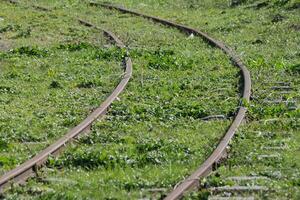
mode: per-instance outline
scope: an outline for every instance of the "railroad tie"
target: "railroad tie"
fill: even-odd
[[[261,180],[269,180],[270,178],[263,176],[234,176],[232,177],[225,178],[228,180],[237,181],[246,181]]]
[[[254,197],[252,196],[248,197],[238,196],[227,197],[221,196],[210,196],[209,195],[208,200],[254,200]]]
[[[213,193],[228,192],[253,192],[268,191],[269,189],[267,187],[263,186],[221,186],[219,187],[213,187],[208,189]]]

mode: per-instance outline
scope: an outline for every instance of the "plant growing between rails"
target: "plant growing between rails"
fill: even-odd
[[[238,71],[232,68],[228,59],[220,52],[211,48],[198,39],[185,37],[175,30],[164,28],[130,16],[92,8],[87,9],[84,5],[79,5],[74,1],[66,2],[56,1],[53,4],[62,6],[56,12],[64,13],[71,10],[94,22],[117,32],[129,47],[136,73],[128,91],[121,96],[121,101],[114,104],[105,121],[99,123],[93,128],[91,136],[82,138],[77,145],[72,146],[60,159],[52,159],[41,178],[30,182],[26,187],[19,187],[7,193],[7,198],[22,197],[33,197],[38,199],[53,198],[117,198],[121,199],[154,198],[163,198],[167,192],[166,188],[170,188],[196,168],[196,165],[205,159],[229,124],[231,120],[203,122],[201,117],[215,114],[222,114],[231,119],[238,104]],[[282,169],[276,170],[263,166],[278,167],[279,162],[291,169],[298,165],[290,159],[295,153],[295,146],[299,140],[296,136],[298,123],[295,119],[298,115],[298,110],[289,110],[294,106],[284,103],[276,105],[268,103],[279,95],[270,89],[277,82],[289,83],[293,89],[288,93],[283,94],[283,100],[299,98],[297,77],[299,60],[297,49],[297,14],[292,0],[280,7],[271,2],[266,6],[257,2],[245,3],[235,7],[228,7],[228,1],[204,1],[189,10],[187,1],[165,1],[161,2],[139,1],[128,0],[119,2],[135,9],[203,29],[235,48],[250,69],[254,76],[254,92],[252,103],[248,106],[249,110],[248,124],[243,128],[232,145],[232,156],[237,155],[237,158],[230,157],[228,164],[221,168],[203,185],[206,189],[186,198],[207,197],[210,193],[209,188],[236,184],[231,180],[224,180],[229,176],[244,176],[248,175],[278,177],[269,184],[280,189],[277,193],[265,192],[264,197],[278,196],[285,198],[284,194],[297,192],[296,172]],[[264,161],[260,159],[268,156],[265,150],[270,147],[282,147],[282,142],[286,143],[291,149],[284,153],[279,152],[280,159]],[[258,131],[259,140],[255,139],[248,131]],[[291,139],[282,141],[287,135],[279,136],[286,131]],[[266,180],[259,180],[263,186],[269,186]],[[153,189],[162,189],[157,194]],[[253,162],[253,168],[246,167]],[[178,8],[187,8],[186,12]],[[265,173],[269,168],[271,173]],[[287,171],[287,176],[281,175]],[[250,155],[244,159],[243,155]],[[86,15],[87,10],[91,17]]]

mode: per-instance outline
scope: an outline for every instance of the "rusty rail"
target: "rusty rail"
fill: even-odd
[[[217,146],[209,157],[201,164],[197,170],[183,181],[177,184],[173,191],[170,192],[165,199],[166,200],[180,199],[187,191],[199,186],[200,180],[205,177],[209,175],[213,169],[220,161],[226,157],[227,153],[227,148],[237,129],[242,122],[246,114],[246,107],[243,106],[242,99],[241,104],[233,121],[231,125]],[[187,26],[175,23],[161,18],[148,15],[138,12],[121,7],[113,5],[100,3],[90,2],[89,4],[92,6],[98,6],[110,9],[115,9],[124,13],[129,13],[138,16],[172,27],[174,27],[186,33],[191,34],[202,37],[204,39],[210,44],[224,51],[231,59],[233,64],[240,68],[243,81],[243,86],[242,97],[247,103],[250,99],[251,89],[251,83],[250,74],[248,70],[241,60],[232,49],[227,46],[223,43],[213,38],[206,33]]]
[[[65,147],[67,143],[71,142],[76,137],[90,129],[90,127],[94,121],[96,121],[99,117],[104,116],[107,110],[112,103],[117,97],[125,88],[132,74],[132,63],[130,57],[126,56],[124,59],[125,68],[124,69],[124,74],[121,80],[117,86],[106,100],[94,111],[84,120],[78,125],[69,131],[69,132],[54,143],[29,160],[12,170],[4,174],[0,179],[0,192],[3,192],[5,188],[11,185],[11,183],[21,183],[26,181],[30,177],[34,176],[37,172],[37,170],[43,166],[51,155],[55,156]],[[101,29],[90,23],[79,19],[79,22],[84,25],[98,30],[102,30],[108,38],[110,38],[119,48],[123,48],[126,46],[118,38],[118,37],[111,32],[103,29]]]

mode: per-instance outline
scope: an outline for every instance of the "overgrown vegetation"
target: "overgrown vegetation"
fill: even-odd
[[[86,31],[87,35],[80,43],[81,35],[76,33],[72,37],[72,41],[68,38],[57,36],[50,45],[46,45],[48,38],[40,40],[40,29],[47,28],[54,22],[46,16],[41,17],[39,13],[34,12],[30,14],[24,13],[24,8],[13,7],[2,1],[3,12],[2,16],[4,20],[0,22],[2,39],[12,44],[13,48],[7,51],[0,52],[0,126],[0,167],[0,174],[20,164],[37,153],[76,125],[96,107],[100,104],[119,81],[122,73],[121,58],[124,52],[113,46],[104,48],[104,39],[101,32]],[[13,37],[24,25],[29,26],[28,21],[33,23],[38,16],[45,20],[38,28],[31,24],[32,34],[22,38]],[[85,28],[74,22],[79,31],[85,32]],[[57,26],[66,27],[65,22],[59,21]],[[60,35],[60,32],[50,32],[48,34]],[[98,42],[93,41],[97,34]],[[16,9],[13,14],[10,9]],[[73,23],[68,18],[67,23]],[[40,24],[43,21],[35,21]],[[21,17],[26,14],[26,18]],[[90,55],[98,55],[93,57]],[[116,55],[120,55],[118,59]]]
[[[29,156],[33,155],[48,143],[62,135],[70,128],[79,123],[92,109],[100,104],[100,99],[104,99],[120,78],[121,68],[117,69],[117,64],[120,60],[115,61],[107,55],[122,53],[117,48],[103,49],[91,46],[87,46],[83,49],[77,49],[76,51],[54,47],[41,49],[37,47],[29,46],[25,46],[0,54],[1,60],[5,64],[1,66],[2,69],[0,89],[0,101],[2,102],[1,111],[0,134],[3,141],[1,151],[1,164],[4,169],[8,169],[23,161]],[[40,143],[47,142],[37,148],[31,145],[25,144],[31,142]],[[90,59],[90,54],[96,54],[99,58]],[[107,65],[111,65],[111,67],[105,68]],[[10,153],[14,148],[14,154]],[[14,162],[8,162],[8,160],[14,160]],[[66,44],[67,47],[72,44]]]
[[[77,1],[40,1],[39,3],[54,8],[52,13],[42,15],[47,19],[58,14],[70,19],[76,15],[114,32],[125,42],[134,63],[134,75],[127,89],[113,105],[104,120],[97,122],[92,128],[92,133],[77,140],[61,157],[50,159],[47,166],[38,179],[32,179],[25,187],[15,187],[4,195],[8,199],[26,198],[47,199],[138,199],[144,198],[162,199],[171,188],[188,175],[210,154],[229,125],[240,103],[240,74],[223,52],[211,47],[202,40],[194,36],[187,36],[174,29],[154,24],[153,22],[113,11],[88,6]],[[231,176],[267,176],[271,181],[260,181],[253,183],[279,190],[256,194],[254,198],[264,198],[297,199],[299,191],[298,170],[299,160],[291,159],[297,157],[297,150],[299,126],[299,111],[298,107],[299,93],[299,55],[298,18],[297,1],[248,1],[232,6],[226,1],[182,1],[127,0],[118,3],[146,13],[166,18],[195,27],[199,27],[235,49],[252,73],[253,85],[252,101],[248,105],[247,125],[243,126],[232,144],[229,160],[210,177],[202,182],[203,189],[185,197],[189,199],[206,199],[211,195],[210,188],[220,186],[233,186],[235,182],[225,179]],[[65,52],[70,56],[100,62],[120,61],[125,53],[111,48],[94,49],[92,42],[78,42],[80,37],[85,37],[91,29],[83,30],[77,25],[62,32],[64,41],[76,34],[77,40],[56,45],[54,49],[40,45],[36,49],[49,51],[44,59],[50,59],[53,50],[55,56]],[[77,89],[84,90],[100,87],[107,92],[107,79],[99,80],[97,76],[87,77],[82,72],[86,65],[74,61],[81,71],[76,74],[76,81],[73,86]],[[55,69],[47,70],[52,64],[42,65],[52,78],[47,83],[47,87],[53,84],[50,90],[58,91],[63,90],[66,86]],[[59,117],[68,119],[57,122],[71,126],[77,122],[74,118],[74,114],[67,105],[64,110],[67,114]],[[273,154],[264,148],[271,146],[285,146],[289,148],[275,152],[278,158],[264,159],[262,155]],[[204,122],[200,118],[221,113],[229,120]],[[286,82],[292,89],[287,93],[276,96],[281,90],[273,87]],[[3,91],[10,95],[18,93],[15,85],[3,85]],[[28,141],[44,141],[43,137],[25,133]],[[11,68],[6,77],[18,77],[21,73]],[[11,143],[4,139],[0,144],[11,151],[8,147]],[[37,111],[37,115],[41,117],[45,116],[45,111]],[[21,57],[36,58],[25,55],[16,55]],[[94,50],[79,55],[90,48]],[[272,102],[281,98],[283,102]],[[88,100],[84,99],[79,103],[83,104]],[[6,163],[16,163],[17,161],[6,161]],[[45,30],[52,32],[46,25]],[[31,35],[36,33],[33,28]],[[10,153],[10,158],[16,158]],[[17,42],[24,39],[17,38]]]

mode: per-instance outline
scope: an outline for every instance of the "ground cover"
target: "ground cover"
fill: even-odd
[[[125,93],[121,97],[121,101],[114,104],[105,121],[99,122],[94,126],[91,136],[82,138],[80,142],[70,148],[58,159],[50,160],[48,167],[39,179],[32,179],[26,187],[18,187],[10,191],[5,198],[12,199],[21,197],[42,199],[61,198],[103,198],[131,199],[146,198],[160,199],[185,176],[191,173],[209,154],[230,123],[230,120],[205,122],[200,118],[213,114],[223,114],[227,117],[231,118],[238,105],[238,87],[239,79],[237,69],[233,68],[228,59],[223,53],[209,46],[200,39],[185,36],[176,30],[166,28],[148,21],[127,15],[79,4],[75,1],[63,2],[53,1],[48,4],[45,0],[44,5],[55,5],[56,12],[67,12],[94,22],[117,33],[128,47],[134,62],[134,77]],[[231,186],[237,184],[229,178],[235,176],[263,176],[268,178],[251,183],[244,182],[239,185],[257,185],[267,187],[269,191],[249,194],[261,199],[279,198],[284,199],[297,199],[299,192],[299,160],[295,159],[299,150],[299,111],[298,107],[299,93],[299,11],[297,1],[252,1],[231,5],[224,1],[137,1],[129,0],[118,2],[128,7],[204,30],[235,49],[242,58],[252,74],[253,86],[253,93],[246,125],[242,127],[232,145],[228,161],[203,183],[203,189],[186,197],[190,199],[213,198],[209,188],[223,186]]]
[[[170,2],[161,2],[149,11],[149,7],[153,5],[150,1],[140,2],[128,1],[127,6],[150,14],[164,17],[185,24],[202,29],[235,48],[245,62],[252,75],[253,85],[252,101],[249,105],[248,124],[242,127],[232,145],[232,149],[227,162],[202,184],[204,189],[191,195],[186,199],[201,199],[214,198],[210,189],[214,187],[227,186],[262,186],[268,189],[257,194],[250,192],[243,196],[253,196],[259,199],[299,199],[299,160],[296,156],[299,152],[299,66],[299,14],[298,1],[257,1],[245,2],[236,7],[231,7],[223,1],[198,1],[191,4],[182,1]],[[252,181],[237,182],[230,179],[237,176],[263,176],[268,179]],[[215,196],[240,195],[223,192]]]
[[[93,126],[91,135],[83,138],[76,144],[70,147],[60,158],[51,160],[40,179],[32,179],[26,187],[15,188],[5,198],[14,198],[18,197],[31,198],[137,198],[153,195],[152,188],[161,188],[166,191],[197,167],[210,153],[229,125],[233,116],[239,105],[239,89],[240,77],[238,69],[231,65],[230,60],[221,51],[210,46],[201,39],[185,35],[174,29],[170,29],[139,18],[89,6],[70,1],[61,7],[61,12],[76,12],[76,16],[89,20],[116,33],[126,43],[134,64],[134,75],[127,89],[120,97],[120,101],[114,103],[105,120],[97,123]],[[204,117],[218,114],[224,115],[224,120],[203,121]]]
[[[104,48],[105,40],[99,31],[88,30],[80,25],[77,21],[70,18],[61,19],[59,14],[51,16],[22,6],[17,7],[1,1],[1,19],[0,26],[1,38],[11,46],[0,52],[0,139],[0,174],[18,165],[31,157],[54,141],[76,125],[101,103],[114,88],[120,79],[122,74],[121,60],[122,52],[115,47],[111,46]]]
[[[252,75],[253,87],[252,101],[249,105],[249,111],[247,123],[238,134],[232,145],[232,149],[227,162],[202,184],[204,189],[191,195],[186,199],[204,199],[222,196],[238,196],[253,197],[259,199],[299,199],[299,159],[297,159],[299,152],[299,50],[299,1],[245,1],[232,6],[222,1],[194,1],[189,3],[184,1],[161,2],[157,5],[150,1],[140,2],[128,1],[127,6],[137,10],[144,11],[150,14],[161,16],[178,22],[202,29],[223,41],[236,50],[245,62]],[[222,192],[212,195],[210,188],[223,186],[253,186],[266,187],[268,191],[261,191],[257,193],[251,191],[245,194]],[[230,179],[230,177],[263,176],[263,180],[237,182]],[[148,10],[154,4],[155,9]]]

